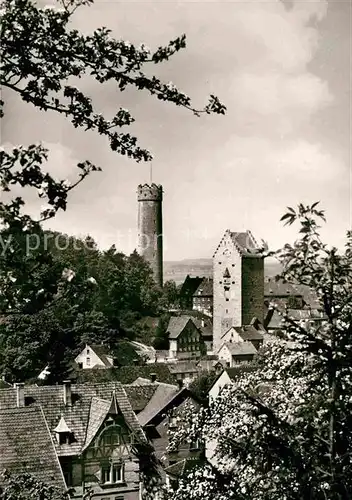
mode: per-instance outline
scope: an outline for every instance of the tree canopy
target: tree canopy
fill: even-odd
[[[172,439],[176,440],[200,438],[207,447],[208,460],[206,465],[195,470],[180,481],[176,491],[169,493],[172,500],[267,500],[346,500],[352,497],[352,370],[352,233],[348,231],[345,251],[341,252],[324,244],[320,237],[319,222],[326,219],[317,204],[306,206],[300,204],[297,210],[289,208],[282,220],[289,224],[298,222],[300,237],[291,245],[286,245],[278,254],[284,268],[282,277],[291,282],[304,284],[314,289],[320,302],[321,316],[313,321],[297,321],[283,312],[283,339],[274,339],[260,352],[254,370],[243,374],[195,417],[191,415],[187,426],[178,430]]]
[[[136,253],[127,257],[113,248],[101,253],[92,239],[82,240],[48,232],[43,229],[43,223],[48,222],[61,210],[66,211],[69,195],[88,175],[101,169],[85,158],[78,163],[76,180],[71,183],[64,179],[56,179],[46,167],[50,160],[50,152],[40,144],[18,145],[9,150],[0,149],[0,268],[1,368],[14,376],[30,376],[45,360],[56,365],[65,358],[67,349],[72,353],[80,342],[89,339],[111,341],[119,331],[131,336],[136,317],[155,312],[160,296],[152,281],[150,269]],[[79,88],[82,79],[92,79],[103,86],[108,82],[115,84],[117,92],[133,89],[153,96],[157,99],[181,107],[197,116],[204,114],[225,114],[225,108],[214,95],[203,109],[195,109],[190,98],[171,83],[161,81],[150,69],[168,60],[186,46],[185,34],[152,51],[143,44],[138,47],[128,42],[115,38],[109,29],[102,27],[89,34],[84,34],[73,28],[71,22],[77,9],[90,7],[92,0],[60,0],[44,7],[31,0],[0,0],[1,29],[1,55],[0,83],[5,97],[0,102],[0,118],[7,117],[6,96],[14,92],[25,104],[44,112],[62,115],[75,127],[104,136],[111,151],[138,161],[151,161],[152,155],[148,150],[139,146],[137,139],[125,130],[136,119],[122,106],[111,110],[111,116],[102,115],[93,100]],[[37,216],[31,215],[25,200],[27,190],[33,190],[44,204]]]

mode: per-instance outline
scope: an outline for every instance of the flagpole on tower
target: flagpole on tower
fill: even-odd
[[[153,165],[151,161],[150,163],[150,184],[152,184],[153,170]]]

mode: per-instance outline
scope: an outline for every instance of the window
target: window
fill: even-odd
[[[87,366],[90,366],[90,358],[88,357],[87,356],[86,361]]]
[[[124,471],[123,464],[119,463],[110,463],[112,464],[105,465],[102,467],[101,472],[101,482],[104,484],[113,484],[120,483],[124,481]]]
[[[61,445],[66,444],[70,444],[70,434],[67,432],[60,432],[59,435],[59,444]]]
[[[106,425],[107,425],[107,429],[105,430],[101,436],[100,444],[101,444],[106,447],[115,446],[120,445],[121,441],[121,430],[120,426],[113,425],[113,421],[112,423],[107,422]]]
[[[90,354],[90,350],[88,348],[86,351],[87,356],[88,355]]]

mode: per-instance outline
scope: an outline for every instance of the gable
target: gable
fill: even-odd
[[[174,340],[178,339],[185,332],[189,332],[193,330],[198,331],[196,326],[193,321],[192,317],[188,315],[180,315],[182,316],[171,317],[169,323],[167,330],[169,335],[169,339]]]
[[[216,397],[221,389],[226,385],[228,385],[232,383],[232,381],[227,371],[225,370],[224,370],[217,379],[212,386],[209,391],[210,398],[211,397]]]
[[[119,458],[128,457],[133,454],[132,445],[136,442],[134,434],[128,427],[122,415],[120,414],[107,414],[89,445],[85,448],[85,452],[88,457],[98,459],[101,461],[108,460],[112,458]]]
[[[235,246],[233,241],[231,237],[231,233],[230,230],[226,230],[225,234],[224,234],[219,243],[213,255],[213,258],[217,258],[220,256],[229,257],[234,254],[240,255],[237,247]]]
[[[167,398],[158,406],[160,407],[154,410],[151,408],[149,413],[142,415],[143,414],[138,415],[141,425],[145,425],[149,424],[158,425],[165,420],[167,414],[171,409],[179,407],[188,399],[192,400],[196,405],[200,405],[197,400],[190,392],[187,388],[183,388]]]

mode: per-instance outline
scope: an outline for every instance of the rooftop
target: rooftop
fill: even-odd
[[[188,323],[191,320],[195,327],[195,324],[192,317],[188,315],[181,315],[179,316],[174,316],[170,318],[167,330],[170,339],[176,339],[181,334]]]
[[[91,409],[104,406],[104,411],[110,408],[112,400],[114,399],[127,425],[140,439],[144,439],[142,431],[134,411],[141,411],[148,403],[155,389],[150,390],[148,386],[123,386],[118,382],[108,382],[97,384],[72,384],[71,389],[72,405],[65,405],[64,398],[64,385],[46,386],[24,386],[24,396],[25,408],[36,408],[40,405],[43,409],[47,424],[53,438],[55,437],[54,429],[56,429],[62,417],[67,426],[73,433],[75,440],[70,444],[59,445],[55,439],[55,445],[58,455],[69,456],[75,455],[80,453],[86,441],[88,425],[92,418]],[[16,395],[16,388],[0,390],[0,409],[16,409],[17,404]]]
[[[193,294],[194,297],[203,296],[213,296],[213,279],[211,278],[203,278],[203,279]]]
[[[6,469],[15,474],[21,474],[27,472],[31,473],[35,470],[35,474],[37,479],[49,485],[65,489],[66,487],[53,440],[47,425],[42,408],[39,406],[32,407],[0,409],[0,427],[2,431],[0,434],[0,470]]]
[[[257,353],[257,351],[251,342],[227,342],[223,344],[223,345],[227,347],[232,356],[253,355]]]

